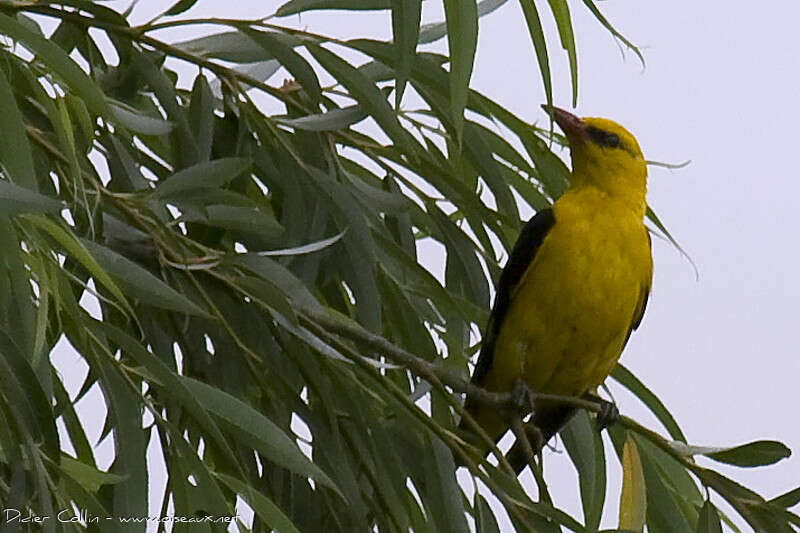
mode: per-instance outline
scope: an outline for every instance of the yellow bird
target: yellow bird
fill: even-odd
[[[556,107],[542,106],[565,133],[571,149],[572,171],[569,187],[551,208],[541,210],[524,226],[498,282],[495,299],[471,383],[493,392],[510,392],[520,378],[533,392],[575,396],[582,396],[602,383],[613,369],[632,331],[640,324],[651,288],[652,271],[651,242],[644,221],[646,206],[646,163],[636,139],[619,124],[603,118],[579,118]],[[536,401],[533,422],[542,434],[542,446],[568,422],[575,409],[565,405]],[[467,397],[465,407],[492,439],[499,440],[510,426],[506,418],[496,409]]]

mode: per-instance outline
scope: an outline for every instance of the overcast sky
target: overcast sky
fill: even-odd
[[[621,358],[669,407],[693,445],[730,445],[766,438],[782,440],[800,455],[800,429],[796,406],[800,366],[797,310],[800,255],[796,230],[799,190],[796,162],[798,127],[797,83],[800,70],[795,27],[800,5],[787,2],[761,2],[609,0],[597,4],[621,32],[642,48],[647,64],[645,69],[631,52],[621,55],[620,48],[579,2],[571,2],[578,45],[579,77],[578,115],[610,117],[624,125],[637,137],[647,159],[676,163],[691,159],[689,167],[673,171],[651,167],[648,201],[699,268],[699,280],[687,260],[665,242],[654,240],[655,277],[650,302],[642,325]],[[482,20],[473,86],[528,120],[546,120],[538,106],[545,100],[519,3],[513,0]],[[305,14],[300,24],[314,31],[345,36],[387,36],[390,25],[388,14]],[[800,459],[796,456],[775,466],[751,470],[721,468],[768,498],[800,485]],[[566,58],[560,49],[553,24],[542,5],[557,104],[568,109],[571,100]],[[220,7],[221,2],[203,1],[188,14],[253,17],[266,15],[283,2],[243,0]],[[553,486],[555,502],[577,513],[576,485]],[[620,411],[656,427],[632,398],[617,392]],[[573,476],[565,458],[553,455],[547,472],[555,478]],[[424,23],[441,20],[440,1],[425,1]],[[145,0],[137,7],[141,20],[167,3]],[[611,482],[608,506],[617,507],[618,484]],[[297,25],[297,16],[284,22]]]

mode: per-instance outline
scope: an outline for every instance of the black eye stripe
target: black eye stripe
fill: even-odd
[[[620,139],[616,134],[605,131],[592,126],[586,129],[586,133],[592,140],[592,141],[601,146],[611,148],[616,148],[620,146]]]

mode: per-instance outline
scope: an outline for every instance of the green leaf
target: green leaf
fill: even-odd
[[[655,460],[650,457],[648,448],[641,444],[645,441],[635,438],[643,470],[647,494],[647,523],[648,531],[656,531],[668,533],[692,533],[692,528],[679,502],[678,497],[668,486],[669,480],[664,478]]]
[[[619,529],[623,529],[642,532],[646,521],[647,507],[647,493],[642,465],[635,441],[629,436],[623,447],[622,466],[622,485],[619,508]]]
[[[586,526],[588,530],[595,530],[599,527],[606,495],[606,466],[603,442],[599,433],[595,428],[593,422],[585,411],[579,411],[564,429],[560,432],[565,448],[578,472],[581,498]]]
[[[574,108],[577,104],[578,88],[578,79],[576,50],[571,18],[568,5],[566,0],[548,0],[552,12],[556,22],[562,47],[567,53],[570,69],[570,74],[572,85],[572,104]]]
[[[787,508],[790,508],[800,503],[800,487],[792,490],[769,501],[769,503]]]
[[[125,288],[128,294],[141,300],[142,303],[156,307],[196,316],[208,317],[209,315],[193,302],[142,267],[108,248],[86,239],[80,239],[83,244],[102,267],[115,279],[116,283]]]
[[[752,467],[770,465],[790,456],[792,451],[782,443],[775,441],[756,441],[750,443],[714,452],[704,454],[705,456],[720,462],[742,467]]]
[[[5,330],[0,330],[0,389],[2,393],[0,399],[8,403],[18,427],[26,433],[25,440],[40,444],[43,451],[55,461],[58,456],[60,447],[58,434],[50,400],[41,385],[29,361]]]
[[[193,392],[200,403],[209,411],[234,430],[239,436],[254,446],[258,452],[271,461],[301,476],[308,477],[330,488],[341,496],[341,492],[333,481],[315,464],[308,459],[291,439],[276,425],[272,421],[249,405],[220,389],[188,377],[180,377],[184,384]]]
[[[179,403],[207,433],[210,442],[214,442],[225,455],[230,464],[236,464],[236,459],[234,453],[217,425],[179,376],[154,354],[148,350],[125,332],[113,325],[99,321],[93,320],[88,325],[113,340],[124,352],[126,356],[132,358],[136,363],[149,372],[155,382],[160,385],[160,390],[168,397]]]
[[[321,309],[318,301],[311,293],[304,283],[285,267],[275,260],[252,253],[237,255],[226,259],[223,264],[244,268],[279,287],[292,299],[292,303],[301,310],[305,309],[312,310]]]
[[[307,131],[332,131],[343,130],[365,119],[369,115],[358,105],[354,105],[339,109],[333,109],[324,113],[318,114],[314,114],[292,119],[278,118],[274,119],[280,124]]]
[[[115,484],[125,479],[124,477],[99,470],[95,466],[89,465],[67,455],[62,452],[59,464],[60,471],[69,476],[83,487],[89,492],[93,493],[97,492],[102,485]]]
[[[233,231],[248,233],[267,239],[274,238],[283,232],[283,228],[273,215],[265,212],[255,207],[247,207],[218,204],[205,206],[202,213],[193,213],[187,212],[181,217],[184,221],[204,223],[214,227],[218,227]],[[180,208],[181,201],[173,200]]]
[[[420,31],[421,5],[421,0],[392,0],[392,15],[393,43],[395,51],[395,71],[396,75],[395,96],[395,108],[399,110],[405,87],[410,75]]]
[[[281,17],[301,13],[306,11],[326,9],[359,10],[376,10],[389,9],[391,6],[391,0],[290,0],[278,8],[275,15]]]
[[[346,88],[351,96],[356,99],[363,109],[371,115],[383,130],[399,147],[404,148],[409,154],[418,155],[422,149],[414,139],[401,125],[384,95],[373,82],[357,69],[333,53],[318,45],[309,45],[308,49],[317,61]]]
[[[64,204],[57,200],[4,180],[0,180],[0,214],[10,216],[27,213],[57,213],[64,208]]]
[[[634,52],[644,67],[645,61],[640,49],[632,43],[616,30],[599,10],[593,0],[583,0],[584,3],[590,11],[595,17],[611,34],[628,48]]]
[[[197,0],[177,0],[169,9],[164,12],[163,16],[172,16],[180,14],[188,10],[194,6],[197,2]]]
[[[211,88],[205,76],[199,74],[195,79],[192,89],[190,104],[188,114],[188,119],[196,140],[201,161],[209,161],[212,157],[212,152],[216,117],[214,113],[215,101]]]
[[[706,500],[700,512],[696,528],[696,533],[722,533],[722,527],[719,516],[715,507],[709,500]]]
[[[96,374],[108,408],[108,425],[113,433],[115,448],[115,457],[109,473],[124,477],[122,481],[110,486],[111,515],[116,516],[147,516],[148,495],[147,434],[142,427],[142,413],[139,394],[124,377],[117,361],[110,356],[93,354],[92,367]],[[105,347],[107,354],[111,350]]]
[[[418,40],[418,44],[427,44],[438,40],[447,35],[447,26],[446,22],[437,22],[433,23],[428,23],[421,26]],[[477,5],[477,14],[479,18],[491,13],[506,3],[509,0],[481,0]]]
[[[340,233],[332,237],[311,243],[295,247],[275,250],[271,250],[256,252],[259,256],[290,256],[301,255],[315,252],[329,247],[336,243],[344,236],[345,232],[340,232]]]
[[[651,411],[667,430],[672,438],[685,443],[686,438],[674,418],[669,411],[654,393],[653,393],[624,366],[618,363],[611,373],[612,378],[635,395]]]
[[[520,0],[521,4],[528,28],[530,37],[533,45],[540,71],[546,97],[546,103],[551,106],[553,102],[552,89],[552,83],[548,56],[547,51],[547,47],[541,22],[534,0]]]
[[[124,294],[118,285],[90,252],[82,242],[71,233],[65,230],[59,225],[44,217],[34,215],[27,217],[29,221],[44,231],[64,248],[67,254],[83,266],[92,276],[96,282],[106,288],[126,311],[133,314],[133,310]]]
[[[280,533],[301,533],[292,522],[273,501],[252,486],[226,474],[220,473],[214,473],[216,477],[245,500],[255,513],[271,530]]]
[[[458,533],[468,531],[467,525],[462,502],[463,495],[455,477],[455,466],[451,451],[437,438],[426,434],[426,452],[421,459],[425,463],[426,489],[422,496],[422,500],[429,514],[433,518],[438,530],[444,533]]]
[[[286,44],[284,40],[278,38],[278,34],[271,32],[258,31],[248,28],[241,28],[244,33],[279,61],[297,80],[313,102],[319,102],[321,98],[321,89],[316,75],[310,64],[290,46]]]
[[[110,102],[109,105],[113,114],[117,119],[121,125],[133,132],[145,135],[165,135],[170,132],[176,126],[170,121],[141,114],[137,110],[122,102]]]
[[[4,14],[0,14],[0,33],[4,34],[15,40],[20,41],[43,61],[49,68],[66,82],[68,87],[75,95],[80,97],[93,112],[103,116],[110,116],[110,111],[106,103],[105,96],[101,90],[95,83],[59,46]]]
[[[477,44],[478,30],[478,16],[476,0],[444,0],[447,29],[450,64],[450,101],[452,118],[455,129],[455,138],[460,148],[464,121],[464,110],[466,106]]]
[[[228,61],[235,63],[254,63],[273,59],[272,55],[250,37],[239,31],[228,31],[180,42],[173,45],[177,49],[196,55]]]
[[[489,186],[495,198],[498,212],[509,219],[516,222],[520,218],[516,203],[506,181],[500,171],[500,167],[496,160],[488,143],[482,127],[471,121],[467,121],[463,127],[464,153]]]
[[[496,519],[492,510],[485,498],[481,494],[476,494],[475,517],[476,529],[476,533],[500,533],[500,529]]]
[[[4,72],[0,69],[0,127],[4,133],[0,137],[0,167],[8,176],[10,180],[28,189],[37,189],[32,153],[22,116],[17,106],[15,97]]]
[[[230,181],[250,169],[252,165],[252,160],[244,158],[224,158],[206,162],[200,163],[184,169],[165,179],[160,181],[156,189],[152,192],[152,196],[158,198],[168,198],[180,195],[192,190],[208,188],[213,189],[222,187]]]

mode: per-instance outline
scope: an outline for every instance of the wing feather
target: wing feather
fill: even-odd
[[[515,288],[534,259],[546,236],[555,223],[555,219],[552,209],[547,208],[537,212],[526,224],[520,234],[498,281],[494,303],[486,329],[481,349],[471,381],[477,385],[481,385],[492,366],[495,343],[511,302],[511,296]]]

